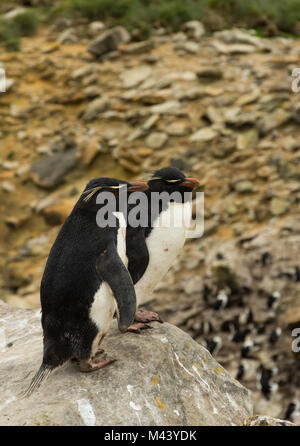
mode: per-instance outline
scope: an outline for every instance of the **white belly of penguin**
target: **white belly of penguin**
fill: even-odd
[[[99,288],[95,294],[93,302],[91,306],[90,313],[90,317],[97,327],[99,331],[98,335],[94,341],[93,344],[92,350],[95,351],[97,347],[98,343],[101,339],[108,331],[111,325],[115,311],[117,307],[116,301],[115,301],[112,290],[107,282],[102,282]],[[128,264],[128,259],[126,255],[126,227],[119,227],[117,235],[117,250],[120,257],[126,268]]]
[[[135,286],[138,306],[146,302],[152,298],[152,293],[157,284],[165,275],[174,262],[185,241],[187,226],[182,223],[182,216],[188,214],[190,209],[190,202],[185,203],[170,203],[168,209],[159,215],[159,222],[158,226],[153,228],[149,236],[147,237],[146,242],[149,254],[149,263],[147,269],[142,277]],[[181,224],[177,225],[171,225],[174,221]],[[169,227],[168,222],[172,222]]]

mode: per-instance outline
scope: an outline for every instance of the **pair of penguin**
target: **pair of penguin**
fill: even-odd
[[[89,182],[61,229],[51,249],[42,278],[40,292],[43,335],[43,361],[25,393],[26,397],[36,390],[52,371],[69,360],[77,362],[81,371],[94,371],[108,364],[113,360],[108,360],[99,345],[109,329],[115,313],[117,314],[119,328],[121,332],[127,331],[135,318],[140,323],[159,319],[157,313],[136,311],[138,306],[149,300],[156,285],[170,268],[185,240],[186,228],[182,225],[172,227],[162,222],[176,219],[176,214],[183,212],[186,207],[191,205],[191,191],[200,184],[196,178],[187,178],[178,168],[168,167],[156,171],[147,184],[143,182],[127,182],[110,178],[95,178]],[[120,210],[120,197],[123,186],[127,186],[127,211],[133,209],[134,205],[130,204],[130,197],[133,192],[143,193],[147,198],[144,211],[148,214],[148,224],[136,227],[129,222],[124,226],[124,214]],[[96,214],[103,209],[105,200],[100,200],[104,193],[114,194],[117,212],[106,210],[106,216],[114,219],[114,225],[99,227],[96,220]],[[159,201],[159,206],[153,206],[153,195],[168,192],[167,200]],[[172,198],[173,192],[177,192],[176,197]]]

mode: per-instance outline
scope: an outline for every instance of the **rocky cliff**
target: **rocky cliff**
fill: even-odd
[[[292,71],[300,65],[299,42],[290,38],[260,38],[244,30],[225,31],[208,34],[200,22],[186,24],[180,32],[172,34],[161,28],[154,30],[150,40],[137,42],[123,29],[108,30],[104,23],[58,19],[53,25],[42,27],[36,36],[22,39],[21,52],[1,52],[1,61],[6,71],[6,93],[0,93],[0,125],[1,149],[0,172],[0,238],[1,244],[0,275],[1,298],[14,306],[39,308],[39,283],[49,251],[59,229],[86,182],[93,176],[146,179],[154,169],[171,163],[200,179],[205,196],[205,234],[201,239],[190,240],[164,282],[158,286],[151,308],[160,311],[165,320],[177,325],[209,348],[215,358],[254,393],[255,412],[285,418],[290,405],[299,400],[300,375],[297,354],[291,349],[291,329],[300,325],[299,304],[299,178],[299,94],[292,86]]]

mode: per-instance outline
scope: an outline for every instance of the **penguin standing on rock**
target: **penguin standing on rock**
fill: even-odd
[[[90,181],[63,225],[51,249],[43,275],[40,289],[43,336],[43,359],[41,367],[33,378],[25,396],[31,394],[54,369],[71,359],[77,362],[81,371],[87,372],[96,370],[112,362],[106,358],[103,352],[98,350],[98,346],[110,327],[115,312],[117,313],[119,330],[125,332],[133,320],[136,309],[136,296],[133,283],[127,269],[126,242],[126,228],[120,223],[124,215],[119,212],[119,197],[122,187],[127,186],[126,200],[132,191],[143,191],[147,189],[147,184],[140,182],[130,183],[109,178],[97,178]],[[99,226],[98,210],[107,218],[108,224]],[[104,196],[116,205],[111,212],[111,208],[103,209],[107,202],[103,198]]]
[[[174,167],[167,167],[156,171],[148,183],[149,189],[144,193],[147,197],[148,215],[148,226],[143,228],[131,228],[129,223],[126,236],[126,249],[128,260],[128,269],[134,282],[137,299],[137,307],[151,299],[153,290],[158,283],[165,275],[173,263],[185,241],[187,228],[183,221],[185,215],[191,216],[191,208],[192,190],[200,185],[199,181],[194,178],[188,178],[178,169]],[[157,313],[142,310],[138,310],[135,317],[135,321],[143,323],[157,320],[161,321]],[[159,201],[160,193],[164,198]]]

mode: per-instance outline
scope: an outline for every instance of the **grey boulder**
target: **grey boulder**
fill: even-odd
[[[75,146],[74,148],[66,150],[60,153],[48,156],[48,154],[38,161],[32,164],[30,171],[30,176],[33,182],[37,185],[43,188],[48,189],[53,188],[62,182],[66,174],[72,170],[77,163],[78,159],[77,153],[77,149]]]
[[[243,420],[252,416],[252,405],[250,392],[230,376],[228,372],[216,362],[206,349],[193,340],[190,336],[174,326],[167,323],[152,323],[152,329],[145,330],[139,335],[132,333],[121,334],[114,323],[102,346],[109,357],[118,360],[104,368],[89,374],[80,373],[76,367],[69,363],[53,372],[40,389],[27,398],[19,398],[19,394],[26,389],[42,358],[42,334],[40,326],[40,311],[14,309],[0,301],[0,317],[1,321],[0,338],[1,359],[0,364],[0,425],[154,425],[188,426],[193,425],[243,425]]]

